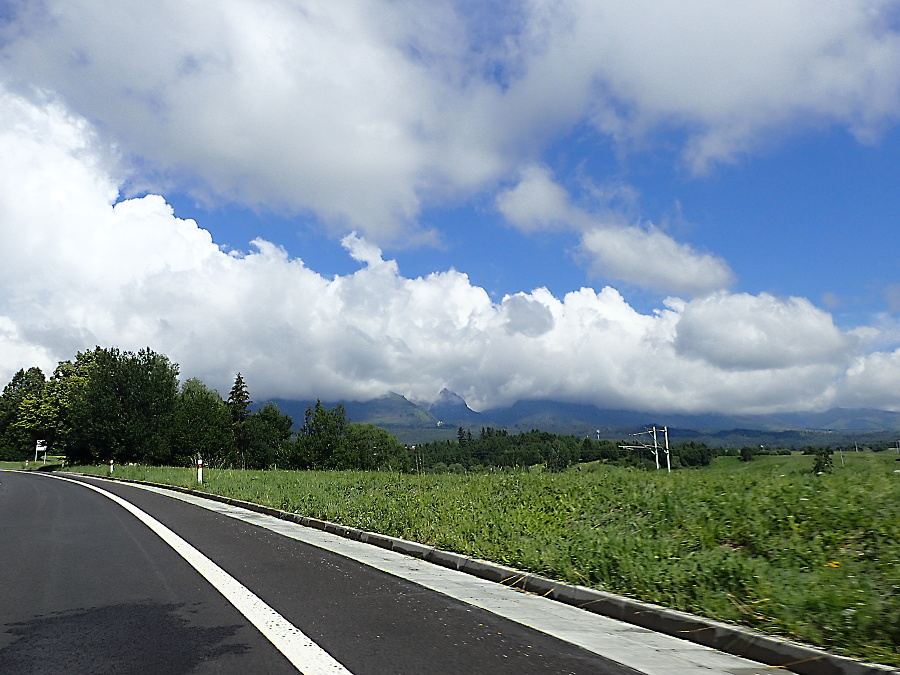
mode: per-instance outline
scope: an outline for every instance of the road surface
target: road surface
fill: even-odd
[[[205,508],[153,491],[97,479],[69,479],[32,473],[0,472],[0,673],[230,674],[281,673],[426,674],[556,674],[631,675],[646,673],[754,675],[768,671],[758,665],[696,646],[687,657],[673,649],[667,666],[668,647],[653,647],[656,635],[633,627],[619,629],[628,645],[609,649],[616,660],[482,608],[426,586],[428,581],[411,582],[418,568],[433,568],[425,562],[399,562],[411,571],[391,573],[300,540],[306,528],[284,522],[264,528],[266,516],[240,516],[224,505]],[[503,606],[524,602],[529,597],[500,586],[510,599],[497,600]],[[560,606],[584,616],[584,634],[604,618]],[[455,571],[425,569],[420,573],[441,579]]]

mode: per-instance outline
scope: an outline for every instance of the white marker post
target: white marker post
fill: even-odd
[[[114,470],[114,461],[115,460],[111,459],[109,461],[109,473],[112,474]]]
[[[203,480],[203,462],[202,458],[198,457],[197,462],[197,480],[198,484],[202,484]]]

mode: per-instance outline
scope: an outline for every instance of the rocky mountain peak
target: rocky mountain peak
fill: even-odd
[[[456,405],[468,407],[465,401],[462,397],[446,388],[443,388],[438,395],[432,406],[451,406]]]

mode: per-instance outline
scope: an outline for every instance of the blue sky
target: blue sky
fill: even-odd
[[[865,406],[900,410],[900,267],[895,263],[900,217],[896,188],[900,158],[900,1],[714,2],[435,2],[426,9],[406,0],[205,2],[148,7],[140,2],[9,2],[0,16],[0,226],[7,258],[0,276],[0,380],[31,364],[51,371],[56,362],[97,344],[133,349],[148,345],[180,363],[181,372],[225,391],[239,369],[256,397],[368,398],[392,391],[426,402],[447,386],[479,410],[534,397],[658,411],[747,413]]]
[[[843,129],[835,128],[790,139],[702,177],[685,172],[671,152],[649,150],[619,160],[609,147],[586,147],[578,134],[568,135],[546,151],[547,160],[576,192],[581,173],[627,182],[639,192],[638,215],[657,223],[666,222],[679,239],[722,256],[736,273],[735,289],[752,293],[767,292],[777,295],[799,295],[832,312],[838,325],[850,329],[883,313],[895,314],[900,307],[900,295],[891,303],[890,287],[900,283],[900,266],[891,261],[891,252],[900,250],[900,204],[896,185],[900,174],[900,130],[892,128],[873,143],[860,144]],[[578,242],[570,233],[540,233],[527,237],[509,226],[484,197],[425,209],[420,221],[441,231],[442,244],[435,246],[387,249],[406,276],[419,276],[453,267],[464,272],[496,298],[544,286],[558,296],[586,285],[615,284],[618,280],[591,273],[570,254]],[[167,197],[180,216],[194,218],[208,226],[218,243],[243,250],[254,236],[272,240],[325,276],[348,273],[358,267],[336,240],[316,231],[315,219],[259,212],[235,206],[204,206],[189,196],[175,193]],[[646,312],[659,305],[660,295],[629,286],[629,299]]]

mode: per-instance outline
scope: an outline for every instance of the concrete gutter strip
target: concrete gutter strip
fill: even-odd
[[[299,515],[252,503],[207,493],[189,488],[112,477],[78,474],[84,476],[142,484],[189,494],[243,508],[414,557],[435,564],[545,597],[595,613],[712,648],[727,653],[803,675],[900,675],[900,669],[878,664],[871,664],[832,654],[801,643],[765,635],[755,631],[651,604],[591,588],[567,584],[498,564],[443,550],[419,543]]]

